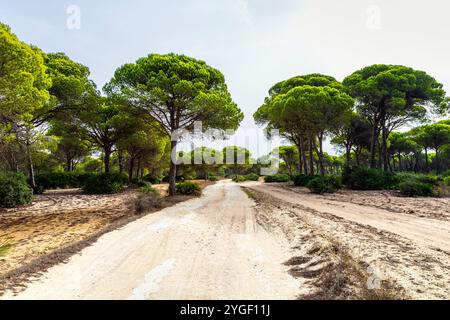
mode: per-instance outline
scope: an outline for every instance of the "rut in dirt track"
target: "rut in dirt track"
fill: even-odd
[[[413,241],[417,245],[435,248],[450,253],[450,222],[427,218],[419,217],[402,213],[397,213],[377,208],[341,201],[329,200],[317,195],[308,194],[304,194],[288,190],[276,185],[272,185],[257,183],[245,183],[245,187],[264,193],[268,194],[283,201],[296,205],[300,205],[307,210],[314,210],[318,212],[332,215],[357,223],[370,226],[380,230],[389,232],[403,237]]]

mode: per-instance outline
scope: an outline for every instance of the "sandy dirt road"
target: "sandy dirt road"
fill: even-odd
[[[248,198],[238,185],[225,181],[206,188],[204,194],[201,198],[188,201],[133,222],[119,230],[114,231],[103,236],[93,245],[72,258],[65,264],[58,265],[50,269],[40,278],[31,283],[26,290],[15,297],[11,292],[1,298],[38,299],[243,299],[294,299],[298,293],[299,285],[298,281],[289,275],[283,263],[290,258],[289,246],[284,240],[265,231],[255,221],[254,202]]]
[[[450,253],[450,222],[440,220],[421,217],[409,214],[394,212],[377,208],[357,204],[345,201],[331,200],[325,197],[312,194],[308,192],[296,192],[283,188],[278,185],[274,185],[251,182],[243,185],[254,190],[268,194],[283,201],[297,205],[323,213],[327,213],[350,221],[369,226],[401,236],[412,241],[418,245],[434,248]]]

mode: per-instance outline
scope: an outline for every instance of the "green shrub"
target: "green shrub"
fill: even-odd
[[[214,182],[215,182],[219,180],[217,176],[213,175],[209,175],[208,178],[209,181]]]
[[[78,188],[80,188],[85,184],[86,180],[95,175],[94,173],[88,173],[66,172],[53,172],[51,173],[45,173],[36,175],[35,179],[36,185],[45,190],[52,189]]]
[[[164,177],[160,176],[157,176],[149,174],[145,176],[144,176],[143,180],[152,184],[158,184],[162,183]]]
[[[447,170],[441,173],[441,176],[444,177],[450,177],[450,169],[448,170]]]
[[[449,177],[445,177],[443,181],[443,184],[448,187],[450,187],[450,175]]]
[[[159,195],[159,192],[150,185],[146,185],[140,188],[140,192],[147,194],[151,194],[150,193]]]
[[[92,176],[86,180],[85,184],[83,187],[83,191],[87,194],[113,194],[122,192],[124,189],[124,185],[126,185],[128,180],[128,176],[123,174],[115,173],[103,173]]]
[[[246,180],[245,176],[239,175],[235,175],[237,176],[234,176],[232,180],[237,183],[241,182],[245,182]]]
[[[78,188],[82,188],[85,184],[88,179],[97,174],[95,173],[76,173],[78,182],[77,187]]]
[[[297,186],[306,187],[310,181],[320,176],[315,175],[312,175],[301,174],[294,176],[293,180],[295,185]]]
[[[340,178],[335,176],[318,176],[309,181],[307,186],[311,191],[312,192],[318,194],[329,193],[333,193],[337,191],[342,187]]]
[[[354,190],[378,190],[391,189],[395,184],[395,175],[391,173],[385,172],[381,170],[376,169],[362,168],[356,168],[354,169],[347,169],[342,176],[342,180],[345,185]]]
[[[265,176],[265,182],[268,183],[285,182],[287,182],[291,180],[290,176],[286,174],[277,174],[273,175]]]
[[[31,203],[33,195],[33,191],[28,184],[26,177],[20,173],[10,173],[12,174],[0,175],[0,207],[11,208]]]
[[[185,181],[187,182],[178,183],[176,186],[176,192],[177,194],[186,195],[200,195],[202,190],[201,191],[201,187],[197,184],[190,181]]]
[[[148,186],[151,186],[151,183],[148,182],[135,177],[135,178],[132,179],[131,184],[140,188]]]
[[[33,191],[33,194],[36,195],[42,195],[45,191],[44,187],[40,186],[36,185],[38,186],[32,187]]]
[[[258,181],[260,177],[259,175],[252,173],[245,175],[246,182],[247,181]]]
[[[414,197],[418,196],[427,197],[432,196],[434,195],[433,190],[433,186],[432,184],[419,182],[413,180],[410,180],[402,182],[398,185],[399,190],[401,194],[410,197]]]
[[[395,180],[394,188],[398,188],[400,184],[400,183],[405,182],[412,181],[412,182],[429,184],[433,186],[437,186],[443,179],[444,178],[432,175],[417,174],[406,172],[396,173],[394,180]]]

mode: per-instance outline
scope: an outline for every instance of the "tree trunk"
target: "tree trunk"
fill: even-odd
[[[29,142],[27,140],[27,145],[26,147],[28,164],[29,176],[30,184],[33,188],[36,187],[35,177],[33,161],[31,153],[30,146]]]
[[[349,167],[350,167],[351,157],[351,146],[348,144],[346,144],[346,166]]]
[[[169,195],[171,196],[175,196],[176,194],[176,176],[177,166],[174,160],[176,160],[177,159],[171,159],[170,163],[169,180]],[[172,158],[177,155],[177,141],[171,141]]]
[[[131,156],[130,159],[128,175],[129,175],[129,183],[131,183],[133,178],[134,172],[134,167],[135,157],[133,156]]]
[[[425,153],[426,167],[426,171],[428,174],[430,170],[429,169],[429,165],[428,152],[428,148],[425,148]]]
[[[104,149],[104,159],[105,173],[110,173],[110,164],[111,150],[112,148],[108,146],[105,146]]]
[[[120,150],[118,152],[118,159],[119,169],[119,173],[122,174],[124,170],[123,156],[123,152],[124,151]]]
[[[141,171],[141,157],[139,157],[138,160],[138,165],[137,169],[136,176],[137,177],[139,178]]]
[[[322,176],[326,175],[326,171],[324,166],[323,157],[323,144],[322,139],[323,141],[323,136],[321,133],[318,138],[319,143],[319,147],[313,140],[313,144],[315,149],[318,156],[318,170]]]
[[[310,171],[310,175],[314,176],[313,175],[315,174],[314,165],[313,148],[313,142],[312,138],[309,138],[309,157]]]
[[[301,156],[303,159],[304,172],[307,176],[308,172],[308,166],[306,154],[305,147],[305,142],[303,137],[301,137],[300,140],[301,152]]]
[[[382,146],[379,140],[377,141],[378,155],[378,162],[376,166],[376,168],[381,169],[382,167]]]
[[[378,119],[376,119],[373,126],[372,131],[371,143],[370,150],[370,167],[372,168],[376,168],[376,158],[375,160],[376,153],[376,149],[378,137]]]
[[[436,150],[436,156],[435,154],[436,162],[436,170],[438,174],[441,171],[440,168],[439,150],[439,148],[434,149]]]
[[[382,146],[381,148],[383,168],[384,171],[388,171],[389,170],[389,166],[388,161],[389,161],[388,157],[387,146],[388,133],[384,123],[383,125],[382,132]]]
[[[300,142],[297,146],[298,150],[298,167],[297,169],[299,174],[302,174],[303,163],[302,152],[303,152],[302,148],[302,144]]]
[[[71,172],[74,171],[73,166],[73,160],[70,154],[68,152],[66,155],[66,168],[67,172]]]
[[[359,167],[360,165],[360,156],[361,150],[358,146],[355,150],[355,154],[356,166]]]

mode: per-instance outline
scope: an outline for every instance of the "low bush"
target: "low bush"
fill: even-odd
[[[158,184],[162,183],[164,177],[160,176],[157,176],[149,174],[145,176],[144,176],[143,180],[152,184]]]
[[[36,175],[35,180],[37,186],[44,190],[53,189],[78,188],[81,188],[90,177],[95,176],[95,173],[88,173],[66,172],[54,172],[50,173],[44,173]]]
[[[124,174],[116,173],[102,173],[100,174],[94,175],[87,179],[83,188],[84,193],[89,194],[113,194],[123,192],[124,188],[128,181],[128,176]]]
[[[136,200],[135,203],[135,210],[136,214],[141,214],[159,209],[163,207],[161,200],[161,198],[159,194],[151,192],[147,193],[144,193],[139,195]]]
[[[312,180],[320,176],[315,175],[312,175],[301,174],[294,176],[293,181],[296,186],[307,187],[308,183]]]
[[[450,169],[448,170],[447,170],[441,173],[441,176],[444,177],[450,177]]]
[[[260,177],[259,175],[252,173],[245,175],[246,182],[247,181],[258,181]]]
[[[33,194],[36,195],[41,195],[45,192],[45,188],[41,186],[40,186],[36,185],[38,186],[32,187],[33,191]]]
[[[291,180],[290,176],[286,174],[277,174],[273,175],[265,176],[265,182],[268,183],[285,182],[287,182]]]
[[[151,183],[140,179],[138,178],[133,178],[131,182],[132,185],[140,188],[148,186],[151,186]]]
[[[176,186],[176,192],[177,194],[186,195],[200,195],[202,190],[201,191],[201,187],[197,184],[190,181],[185,181],[187,182],[178,183]]]
[[[11,208],[31,203],[33,195],[33,191],[28,184],[27,179],[23,174],[19,173],[11,173],[4,175],[0,175],[0,207]]]
[[[398,185],[398,186],[400,193],[405,196],[411,197],[415,197],[419,196],[426,197],[433,196],[434,194],[433,190],[434,188],[432,184],[414,181],[415,180],[410,180],[402,182]]]
[[[209,175],[208,177],[208,181],[215,182],[219,180],[219,178],[217,176],[213,175]]]
[[[245,176],[241,175],[237,175],[233,177],[232,180],[237,183],[241,182],[245,182],[246,180]]]
[[[443,181],[443,185],[449,187],[450,187],[450,175],[449,177],[445,177]]]
[[[401,183],[410,181],[412,182],[429,184],[433,186],[437,186],[444,179],[441,177],[435,176],[433,175],[417,174],[405,172],[401,172],[396,174],[394,179],[395,183],[394,184],[394,188],[398,188]]]
[[[150,193],[154,194],[159,195],[159,192],[150,185],[146,185],[140,188],[140,192],[147,194],[151,194]]]
[[[350,188],[354,190],[378,190],[391,189],[395,184],[395,175],[391,173],[376,169],[362,168],[356,168],[352,169],[348,169],[343,173],[342,180],[345,185]]]
[[[309,181],[307,186],[311,191],[312,192],[318,194],[329,193],[333,193],[339,190],[342,186],[340,178],[335,176],[319,176],[314,178]]]

